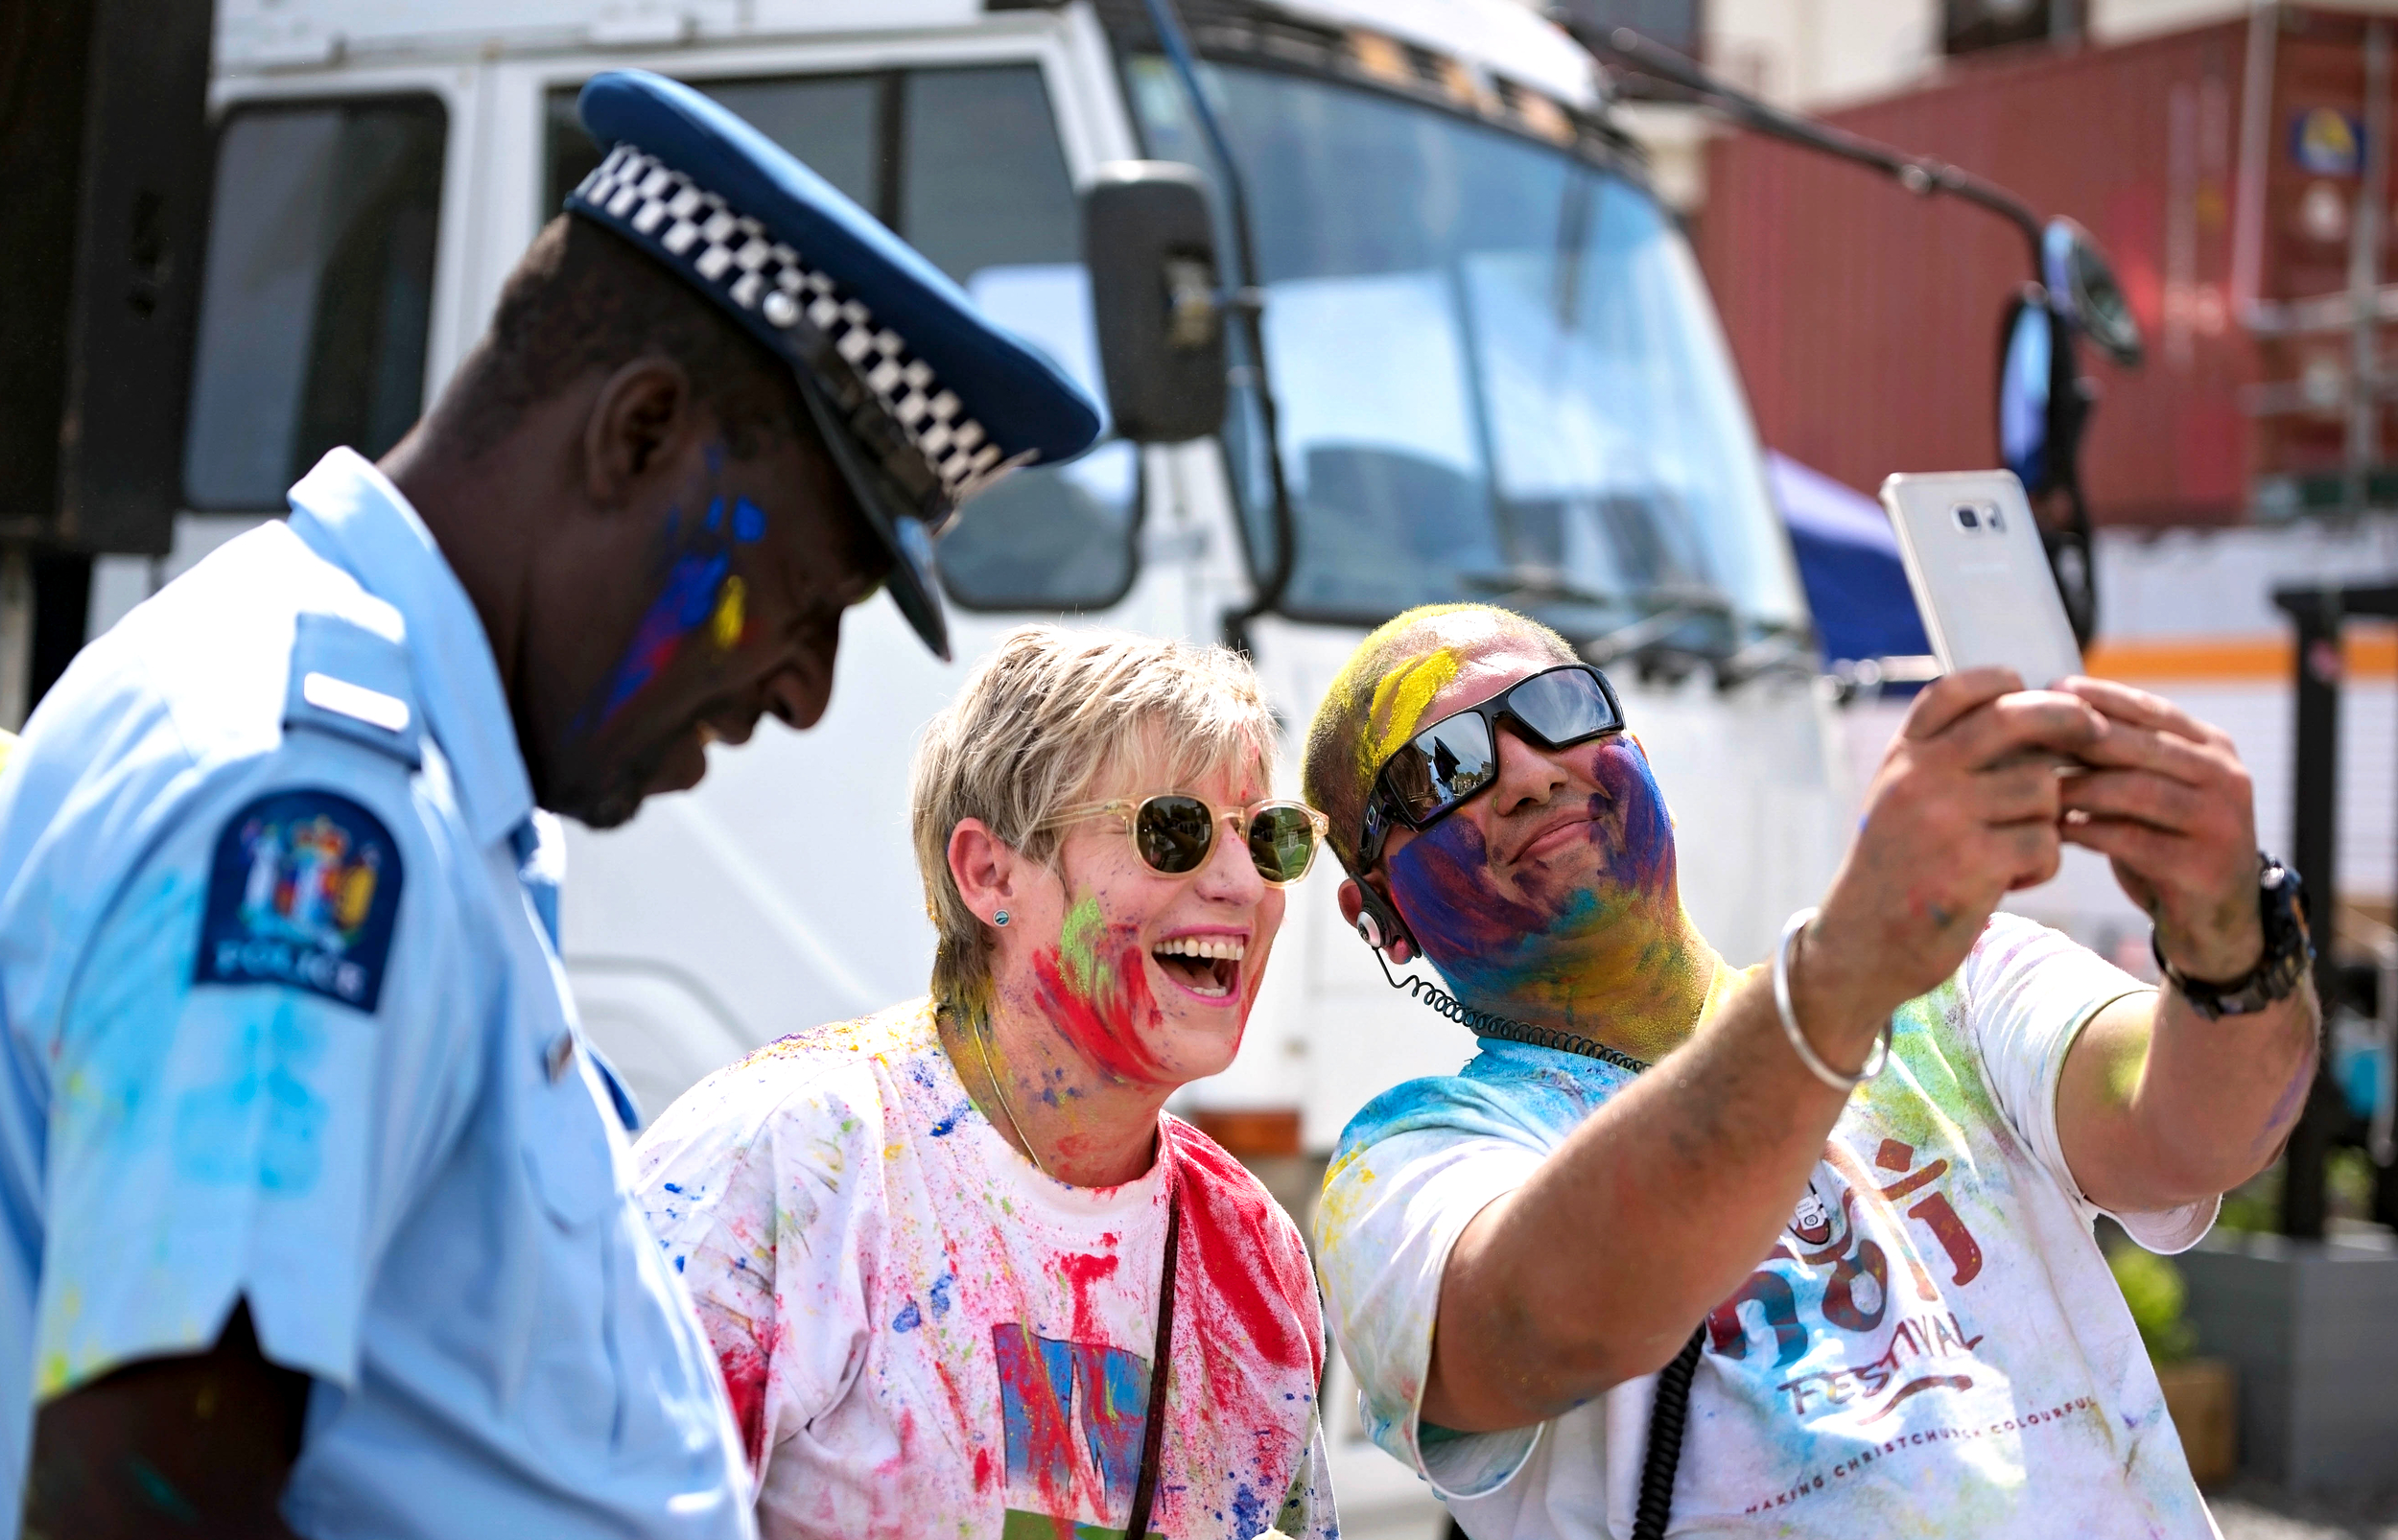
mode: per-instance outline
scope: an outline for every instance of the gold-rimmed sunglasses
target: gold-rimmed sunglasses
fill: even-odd
[[[1164,875],[1186,875],[1202,869],[1211,855],[1218,827],[1229,822],[1245,842],[1254,866],[1269,886],[1285,887],[1306,876],[1328,828],[1328,816],[1296,800],[1270,800],[1220,810],[1202,799],[1185,794],[1162,794],[1139,800],[1121,799],[1067,807],[1046,822],[1051,827],[1101,816],[1120,817],[1145,865]]]

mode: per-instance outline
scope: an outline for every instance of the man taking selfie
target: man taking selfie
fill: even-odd
[[[1459,1074],[1402,1085],[1363,1108],[1337,1145],[1315,1226],[1329,1307],[1377,1442],[1430,1480],[1475,1538],[1683,1534],[2213,1535],[2151,1365],[2091,1231],[2102,1212],[2152,1250],[2186,1248],[2211,1225],[2220,1194],[2270,1163],[2314,1078],[2318,1027],[2293,876],[2256,850],[2249,784],[2225,735],[2146,693],[2086,678],[2030,692],[2002,669],[1944,677],[1920,693],[1869,789],[1865,819],[1820,908],[1792,916],[1774,960],[1741,973],[1724,964],[1681,908],[1669,811],[1610,684],[1550,631],[1508,611],[1462,605],[1401,615],[1363,643],[1317,713],[1305,782],[1349,872],[1342,912],[1394,964],[1422,956],[1452,985],[1481,1051]],[[2166,987],[2152,990],[2051,930],[1994,910],[2006,895],[2054,875],[2064,842],[2100,852],[2153,923]]]

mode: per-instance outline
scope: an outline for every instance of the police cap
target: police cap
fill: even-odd
[[[802,395],[860,509],[893,554],[889,588],[909,623],[939,657],[950,656],[932,545],[965,500],[1020,465],[1061,461],[1086,450],[1100,431],[1100,411],[1088,395],[1041,353],[982,316],[965,292],[850,199],[735,114],[691,88],[647,72],[624,70],[596,76],[579,95],[580,119],[606,157],[567,199],[568,210],[615,229],[715,300],[792,367]]]

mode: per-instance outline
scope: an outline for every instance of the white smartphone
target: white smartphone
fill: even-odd
[[[2011,471],[1891,475],[1879,492],[1893,525],[1906,572],[1938,660],[1946,672],[1989,665],[2012,667],[2028,688],[2039,688],[2082,669],[2082,660],[2021,483]]]

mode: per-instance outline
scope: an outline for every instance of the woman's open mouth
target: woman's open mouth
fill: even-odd
[[[1246,952],[1246,940],[1234,936],[1182,936],[1161,942],[1150,953],[1162,971],[1174,982],[1204,999],[1220,1002],[1234,996],[1239,984],[1241,964]]]

